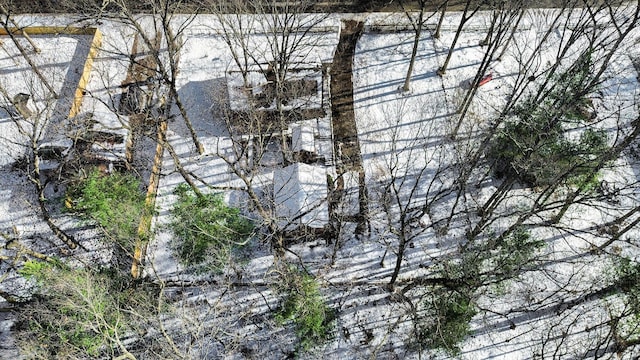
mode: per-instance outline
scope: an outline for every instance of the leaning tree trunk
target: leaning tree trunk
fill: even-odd
[[[467,16],[470,6],[471,0],[467,0],[462,16],[461,20],[456,31],[454,38],[447,54],[447,56],[442,66],[438,69],[437,74],[441,76],[445,74],[450,60],[456,44],[458,40],[463,28],[466,23],[473,15],[478,10],[479,6],[474,10],[470,16]]]
[[[424,8],[424,4],[425,3],[421,2],[421,7],[418,19],[417,24],[413,24],[415,33],[412,52],[409,65],[406,76],[402,91],[406,92],[410,90],[410,82],[415,62],[416,57],[423,25]]]
[[[439,39],[440,37],[441,25],[442,27],[443,20],[446,14],[448,3],[449,0],[445,0],[445,1],[442,5],[442,7],[441,14],[439,19],[433,36],[435,39]]]

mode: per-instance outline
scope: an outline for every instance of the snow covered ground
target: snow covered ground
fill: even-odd
[[[415,174],[426,166],[426,173],[441,177],[435,185],[445,187],[454,182],[455,171],[442,171],[443,164],[451,164],[464,156],[464,152],[478,145],[473,136],[496,116],[521,70],[521,63],[526,57],[525,53],[541,43],[544,49],[536,60],[538,74],[554,64],[557,49],[566,40],[561,32],[556,31],[542,43],[542,35],[553,12],[533,10],[525,17],[504,57],[489,66],[494,79],[479,89],[458,135],[459,141],[454,143],[447,139],[457,120],[455,111],[465,92],[464,82],[473,79],[486,47],[478,46],[486,35],[489,14],[484,13],[471,19],[459,39],[445,75],[438,77],[435,72],[442,64],[461,14],[446,17],[440,39],[433,39],[427,32],[421,42],[409,93],[398,92],[404,81],[414,33],[365,33],[360,40],[354,64],[354,98],[362,152],[369,181],[373,191],[377,182],[394,175]],[[604,224],[615,213],[631,208],[638,202],[637,191],[632,185],[637,181],[637,171],[633,171],[634,159],[622,158],[603,179],[617,188],[626,189],[621,195],[622,200],[611,210],[611,204],[602,203],[589,206],[575,206],[561,225],[584,235],[573,236],[547,229],[538,229],[535,235],[547,240],[546,256],[559,262],[555,265],[545,266],[543,271],[531,273],[506,286],[504,293],[499,295],[488,293],[480,298],[480,306],[486,310],[472,320],[473,335],[463,343],[460,357],[467,359],[515,359],[588,356],[581,351],[588,349],[595,334],[587,335],[589,327],[607,317],[605,307],[598,301],[582,304],[566,312],[549,313],[566,287],[577,292],[599,287],[608,264],[604,258],[589,254],[588,249],[604,240],[585,235],[596,224]],[[638,115],[638,75],[631,64],[628,50],[637,47],[636,30],[611,60],[595,106],[598,114],[598,124],[614,134],[620,124],[634,120]],[[446,237],[427,232],[416,241],[405,258],[405,269],[413,269],[438,262],[448,242],[460,241],[454,224]],[[469,194],[472,202],[482,203],[500,182],[493,179],[477,192]],[[399,23],[398,15],[376,14],[367,19],[374,29],[380,23]],[[514,195],[520,193],[521,201],[535,195],[527,191],[513,190]],[[423,175],[424,187],[433,185],[432,178]],[[447,216],[446,205],[435,216]],[[417,273],[406,270],[404,276],[414,277]],[[379,255],[372,255],[369,264],[374,264]],[[579,45],[571,50],[578,52],[583,48]],[[635,246],[622,251],[637,251]],[[389,272],[376,275],[383,279]],[[557,347],[558,353],[548,353]],[[563,333],[568,328],[570,335]]]
[[[486,49],[479,44],[485,37],[491,13],[479,13],[464,27],[444,77],[435,73],[444,60],[461,15],[453,12],[445,18],[440,39],[434,39],[429,31],[423,31],[409,92],[402,91],[413,43],[413,31],[377,31],[381,26],[406,22],[405,14],[366,14],[331,16],[320,23],[327,32],[310,34],[310,52],[303,58],[329,62],[338,43],[340,20],[352,18],[365,21],[365,30],[358,42],[353,63],[353,88],[355,117],[371,209],[371,232],[355,236],[356,223],[346,222],[334,245],[319,241],[292,245],[288,260],[302,263],[319,280],[329,305],[337,311],[336,328],[329,341],[303,357],[344,359],[377,358],[421,358],[411,344],[411,308],[396,294],[390,294],[386,287],[394,267],[397,239],[388,225],[388,214],[380,203],[385,194],[379,189],[392,178],[409,179],[400,189],[400,203],[421,206],[430,198],[437,198],[429,215],[420,220],[423,226],[407,247],[399,282],[435,273],[434,269],[463,242],[465,228],[474,216],[458,216],[443,230],[455,199],[439,192],[452,187],[461,173],[460,161],[478,145],[476,137],[500,111],[518,77],[541,74],[554,64],[558,47],[567,41],[560,29],[543,38],[554,10],[532,10],[527,13],[503,59],[491,63],[492,80],[479,89],[454,141],[450,136],[458,120],[456,111],[465,94],[464,83],[473,78]],[[573,206],[557,227],[535,227],[534,235],[545,240],[542,270],[526,274],[498,288],[483,288],[477,303],[480,310],[471,323],[472,334],[461,345],[460,359],[579,358],[608,327],[600,327],[591,332],[590,326],[608,320],[608,309],[616,305],[601,299],[562,306],[563,301],[602,286],[610,257],[589,251],[606,241],[592,230],[638,205],[638,159],[623,157],[601,176],[611,188],[620,189],[615,203],[603,201]],[[210,285],[190,288],[172,298],[182,300],[185,309],[198,309],[201,322],[220,330],[206,352],[213,357],[280,359],[294,348],[295,334],[275,323],[271,312],[279,300],[269,282],[275,279],[273,254],[267,242],[249,245],[250,258],[217,277],[199,277],[185,271],[170,252],[173,235],[168,227],[174,188],[183,181],[166,151],[154,217],[154,237],[148,249],[147,274],[172,282],[208,281]],[[197,177],[203,191],[223,191],[228,202],[246,209],[248,201],[239,177],[230,170],[222,155],[233,160],[232,143],[218,107],[224,101],[227,72],[236,67],[214,16],[200,15],[187,27],[180,55],[178,90],[206,152],[198,155],[185,125],[178,119],[169,123],[168,138],[186,169]],[[122,49],[131,49],[134,32],[106,21],[99,26],[103,34],[103,49],[96,61],[82,111],[94,113],[106,129],[126,128],[127,118],[115,114],[129,62]],[[593,102],[598,116],[596,124],[612,134],[638,116],[640,88],[630,55],[637,54],[640,35],[636,29],[612,59]],[[1,156],[0,231],[16,226],[25,236],[48,233],[46,226],[38,220],[34,195],[25,178],[8,167],[18,156],[15,127],[0,111]],[[81,61],[75,58],[80,38],[62,36],[43,40],[41,61],[56,89],[63,93]],[[0,84],[11,89],[10,93],[28,91],[20,77],[33,76],[11,51],[10,44],[5,41],[6,57],[0,56]],[[500,180],[487,176],[455,206],[473,208],[487,199],[500,184]],[[530,203],[537,194],[528,189],[514,189],[506,207]],[[522,73],[522,62],[539,42],[544,47],[535,60],[534,73]],[[254,175],[254,186],[264,189],[272,185],[272,171]],[[622,241],[616,251],[637,259],[638,247]],[[17,21],[51,24],[62,19],[28,17]],[[448,354],[426,350],[423,354],[430,358],[449,358]],[[265,45],[264,34],[253,34],[252,43]],[[357,186],[357,176],[345,185],[352,193]],[[508,226],[507,218],[495,223],[496,231]],[[575,59],[581,44],[572,49],[566,59]],[[269,50],[255,47],[267,62]],[[623,358],[633,358],[639,355],[629,350]],[[433,30],[436,15],[426,23]],[[637,230],[626,236],[638,236]]]

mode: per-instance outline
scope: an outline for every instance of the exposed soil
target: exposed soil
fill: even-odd
[[[362,167],[362,160],[357,135],[353,103],[352,65],[356,44],[363,28],[363,23],[354,21],[344,21],[339,40],[330,72],[331,76],[330,86],[331,90],[331,105],[335,152],[339,158],[343,171],[357,170]]]
[[[330,83],[331,97],[332,124],[334,135],[334,152],[337,158],[336,169],[338,177],[336,189],[340,191],[343,186],[342,175],[348,171],[356,171],[359,175],[359,215],[357,232],[361,233],[365,231],[368,208],[364,169],[362,165],[362,158],[357,133],[354,110],[353,89],[353,60],[357,41],[362,33],[364,24],[353,20],[343,21],[339,40],[330,72],[331,78]]]

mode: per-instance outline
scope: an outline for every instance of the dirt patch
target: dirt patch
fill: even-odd
[[[350,20],[343,22],[339,40],[330,73],[332,124],[334,135],[334,152],[338,160],[336,166],[338,177],[336,189],[340,190],[343,186],[342,177],[346,171],[356,171],[359,175],[359,212],[357,233],[364,233],[367,227],[368,197],[365,181],[365,176],[357,133],[354,110],[353,89],[353,60],[357,42],[363,30],[363,22]]]
[[[331,104],[335,151],[345,171],[352,170],[357,170],[362,167],[362,160],[357,135],[353,102],[352,66],[356,43],[362,32],[363,23],[354,21],[344,21],[331,70]]]

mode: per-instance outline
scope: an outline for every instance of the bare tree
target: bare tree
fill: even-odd
[[[150,1],[143,4],[152,11],[148,16],[138,15],[126,0],[107,1],[107,8],[97,8],[92,4],[81,4],[83,10],[92,12],[95,16],[121,23],[134,29],[148,51],[152,60],[151,64],[137,64],[150,71],[149,80],[157,82],[157,85],[163,87],[158,93],[164,94],[161,99],[155,99],[163,102],[170,112],[175,105],[181,117],[190,132],[191,139],[198,153],[202,154],[204,149],[198,138],[183,102],[178,93],[177,82],[180,52],[183,45],[183,33],[185,29],[193,20],[197,12],[178,20],[175,15],[180,11],[182,4],[169,1]]]
[[[443,76],[446,72],[448,65],[460,35],[465,25],[480,9],[481,5],[483,5],[485,1],[481,1],[477,2],[473,7],[472,4],[472,0],[467,0],[464,8],[460,22],[457,29],[453,40],[449,48],[447,55],[444,62],[442,66],[438,68],[437,73],[438,75]]]
[[[205,4],[216,16],[220,25],[224,40],[232,56],[234,63],[242,75],[244,86],[249,89],[252,85],[249,76],[249,72],[254,59],[251,58],[252,46],[250,42],[250,34],[258,28],[257,17],[248,15],[249,10],[246,4],[239,1],[210,1]]]
[[[402,126],[409,110],[406,103],[402,102],[394,108],[387,107],[386,117],[389,121],[389,128],[393,129],[389,135],[383,161],[376,166],[379,179],[375,180],[381,186],[372,186],[377,189],[373,203],[377,203],[385,215],[384,226],[378,230],[390,238],[396,258],[389,284],[392,290],[401,272],[406,250],[410,243],[420,237],[432,225],[425,223],[424,217],[428,214],[431,206],[448,194],[448,189],[442,184],[447,183],[440,177],[448,171],[445,161],[446,146],[427,147],[425,143],[436,131],[437,125],[420,124],[408,132]],[[379,263],[384,265],[385,255]]]
[[[22,98],[18,95],[12,99],[5,88],[0,85],[0,92],[3,96],[6,104],[11,106],[3,108],[10,116],[20,138],[9,141],[22,141],[22,146],[25,154],[23,160],[24,174],[34,186],[37,196],[38,202],[43,219],[54,234],[71,249],[75,249],[78,245],[75,239],[59,227],[52,218],[48,209],[45,191],[48,180],[41,173],[42,154],[41,146],[47,130],[52,127],[51,123],[59,118],[60,114],[55,114],[54,105],[51,99],[39,106],[43,106],[33,111],[26,104],[31,95],[25,93]],[[33,84],[34,94],[38,94],[36,84]]]
[[[503,46],[504,38],[512,26],[514,30],[521,19],[521,15],[516,18],[516,14],[522,14],[522,9],[523,4],[516,2],[509,2],[509,6],[505,8],[505,2],[502,2],[493,9],[490,26],[486,37],[481,43],[482,46],[487,46],[484,56],[472,81],[470,82],[469,87],[462,102],[457,110],[458,115],[458,120],[452,132],[452,137],[455,138],[468,110],[472,100],[480,85],[480,83],[489,70],[493,61],[495,60],[495,55],[499,47]],[[509,36],[513,36],[513,29]],[[516,24],[512,25],[515,19]]]
[[[297,111],[290,111],[291,92],[296,85],[291,76],[307,63],[318,63],[319,58],[314,58],[313,50],[322,39],[314,33],[328,15],[308,13],[314,3],[307,1],[280,3],[268,0],[245,3],[234,0],[223,3],[214,3],[210,6],[219,16],[225,41],[231,52],[233,60],[240,71],[246,86],[254,87],[260,84],[247,84],[247,75],[250,67],[256,69],[267,79],[263,91],[265,98],[250,106],[273,107],[280,128],[285,128],[289,122],[293,121]],[[281,138],[285,157],[289,157],[285,139]],[[249,20],[240,14],[256,14]],[[220,14],[222,8],[235,14]],[[249,37],[254,39],[249,48]]]
[[[53,97],[58,97],[58,95],[49,82],[49,81],[42,73],[39,68],[32,59],[31,56],[21,43],[17,40],[16,33],[19,33],[29,41],[36,53],[40,52],[39,48],[35,46],[33,42],[26,32],[18,28],[16,23],[11,16],[3,6],[0,6],[0,11],[5,17],[4,21],[2,21],[2,26],[9,36],[16,47],[20,52],[22,56],[27,62],[32,70],[38,77],[44,86],[46,86]]]
[[[414,35],[413,47],[409,65],[402,90],[403,91],[409,91],[410,87],[410,81],[413,70],[423,26],[425,21],[424,16],[426,1],[421,0],[417,3],[419,3],[419,9],[418,16],[416,20],[414,20],[412,14],[405,9],[404,12],[410,21],[414,31],[415,37]],[[401,6],[404,8],[403,2],[400,2]]]
[[[411,292],[417,286],[432,286],[445,290],[457,304],[458,309],[472,305],[477,294],[475,289],[532,271],[544,271],[536,266],[539,240],[523,242],[521,234],[526,229],[552,229],[568,237],[585,230],[573,229],[570,218],[560,225],[555,222],[567,215],[567,208],[587,206],[595,208],[601,206],[602,195],[593,191],[593,181],[600,170],[608,168],[612,159],[621,157],[621,149],[636,141],[636,118],[622,120],[616,112],[600,115],[619,125],[613,130],[615,134],[606,145],[606,150],[595,150],[589,158],[573,161],[565,167],[554,164],[550,181],[537,184],[533,192],[522,198],[521,209],[508,205],[515,203],[513,186],[517,182],[527,182],[506,178],[477,208],[467,200],[474,195],[470,186],[471,174],[461,177],[467,185],[460,185],[460,204],[467,207],[450,213],[450,219],[463,217],[468,231],[452,260],[444,262],[441,277],[417,279],[404,289]],[[629,35],[625,31],[635,27],[635,4],[624,17],[613,11],[612,21],[619,25],[616,35],[600,33],[593,24],[608,12],[607,7],[599,5],[586,7],[581,16],[572,18],[578,25],[573,27],[574,31],[565,33],[557,53],[559,62],[566,65],[557,67],[551,66],[540,92],[515,87],[513,98],[522,100],[518,94],[534,97],[534,102],[525,101],[535,107],[551,104],[563,114],[578,102],[574,95],[583,96],[594,93],[594,84],[602,84],[605,80],[603,68],[619,50],[619,44]],[[504,116],[488,126],[479,143],[474,146],[479,152],[470,151],[461,163],[472,169],[478,186],[487,176],[482,164],[487,147],[496,146],[496,134],[510,131],[495,125],[522,113],[517,110],[523,103],[506,103]],[[519,244],[530,244],[535,263],[528,257],[519,265],[507,263],[506,254],[520,254]],[[567,280],[563,288],[552,296],[558,307],[564,309],[568,289],[578,290]],[[624,341],[614,340],[615,336],[609,335],[599,343],[610,349],[621,348],[627,349]],[[517,140],[521,149],[529,149],[523,159],[528,159],[545,140],[540,139],[532,148]],[[599,49],[598,56],[588,65],[583,62],[592,54],[592,46]],[[583,138],[585,138],[606,120],[592,120],[591,128]],[[628,221],[635,211],[631,208],[619,215]],[[572,331],[559,321],[557,328],[565,334]],[[490,260],[483,254],[499,254],[503,251],[507,251],[497,259]],[[431,305],[445,309],[448,305],[435,301]],[[584,178],[577,179],[575,175],[588,168]],[[615,325],[618,318],[616,314],[607,325]],[[447,330],[444,318],[439,331]],[[561,114],[552,115],[554,120],[561,121]],[[547,153],[545,169],[549,170],[549,158]],[[591,349],[584,354],[602,354]],[[431,346],[441,346],[435,340],[431,339]],[[617,236],[604,243],[609,247]],[[434,328],[428,326],[425,334],[430,334]],[[506,39],[509,32],[508,26],[503,33]],[[469,213],[468,205],[478,211]],[[449,207],[458,208],[458,200]],[[633,182],[627,190],[635,187],[638,182]],[[567,346],[560,341],[560,345],[552,350]],[[551,135],[548,126],[544,136]],[[527,129],[526,134],[539,133]],[[518,24],[518,17],[515,12],[513,18]],[[635,341],[630,341],[629,346],[636,346]],[[485,260],[493,264],[489,269]],[[483,266],[475,267],[476,260]],[[579,276],[575,272],[567,277]],[[525,63],[533,64],[525,57]],[[607,345],[618,341],[616,346]],[[580,47],[580,51],[569,51]],[[549,108],[545,113],[553,114]],[[585,72],[582,76],[579,69]]]
[[[446,14],[447,9],[449,1],[450,0],[445,0],[442,4],[441,13],[435,30],[433,36],[436,40],[440,38],[440,34],[442,23]]]

